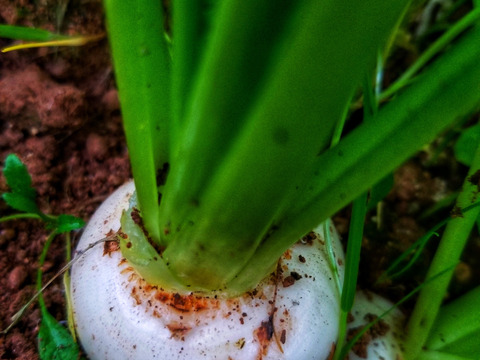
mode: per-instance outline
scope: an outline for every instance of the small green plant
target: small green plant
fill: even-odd
[[[58,234],[66,234],[67,244],[67,255],[70,254],[70,240],[69,233],[84,227],[84,221],[74,216],[64,214],[55,216],[43,213],[36,204],[36,192],[31,185],[32,181],[26,167],[16,155],[10,154],[4,162],[3,174],[11,191],[1,194],[3,199],[11,208],[21,212],[0,218],[0,222],[21,219],[36,219],[44,222],[46,229],[50,231],[42,251],[39,261],[39,267],[37,273],[37,295],[30,300],[15,316],[12,320],[12,324],[1,333],[6,333],[19,320],[23,313],[34,300],[38,298],[42,317],[39,333],[39,355],[42,360],[59,359],[77,359],[79,355],[79,349],[76,342],[72,322],[70,321],[70,332],[61,325],[47,310],[42,295],[42,269],[49,247]],[[69,275],[65,273],[64,282],[68,289],[69,281]],[[71,309],[69,305],[69,314]]]
[[[64,214],[57,216],[49,215],[42,212],[38,207],[36,203],[36,194],[35,189],[31,187],[31,178],[25,166],[16,155],[11,154],[6,158],[3,173],[9,187],[10,191],[2,194],[3,200],[13,209],[20,211],[19,213],[0,218],[0,221],[5,221],[26,218],[42,220],[48,230],[51,230],[57,234],[63,233],[82,228],[85,225],[83,220],[73,216]]]

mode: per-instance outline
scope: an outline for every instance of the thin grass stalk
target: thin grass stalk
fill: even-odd
[[[480,9],[477,8],[468,14],[450,28],[438,39],[417,59],[415,63],[402,74],[400,78],[396,80],[393,84],[380,94],[380,100],[383,100],[391,96],[410,83],[415,75],[429,62],[457,38],[460,34],[480,20]]]
[[[345,262],[346,263],[343,287],[341,294],[341,303],[339,325],[339,334],[334,359],[339,360],[346,336],[347,330],[347,318],[353,306],[356,293],[362,241],[363,237],[365,218],[367,211],[368,190],[353,201],[352,212],[350,223]],[[373,117],[378,111],[378,103],[374,91],[374,85],[368,75],[364,84],[364,121],[371,121]]]
[[[341,307],[338,344],[335,354],[334,360],[341,360],[340,356],[346,335],[347,318],[349,313],[352,308],[354,302],[359,268],[361,247],[362,243],[365,217],[367,209],[366,206],[368,193],[364,191],[353,203],[351,220],[350,224],[345,263],[345,276],[341,299]]]
[[[405,355],[406,359],[415,359],[421,351],[427,339],[448,288],[454,270],[453,268],[434,282],[430,283],[423,288],[416,303],[414,310],[407,326],[407,333],[405,341]],[[463,250],[474,224],[480,213],[480,207],[475,207],[468,212],[454,218],[449,222],[442,237],[440,244],[426,276],[427,279],[445,268],[453,266],[458,263]],[[466,180],[456,202],[455,209],[461,209],[474,203],[477,199],[480,185],[478,178],[480,171],[480,145],[477,150]]]

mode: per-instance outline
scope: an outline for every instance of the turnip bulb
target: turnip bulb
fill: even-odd
[[[340,294],[331,265],[327,259],[322,224],[286,251],[278,262],[277,267],[254,289],[236,298],[229,298],[219,293],[184,293],[174,292],[146,282],[122,256],[121,252],[112,241],[96,245],[82,256],[72,269],[71,292],[77,333],[84,350],[91,360],[102,359],[235,359],[240,360],[257,359],[289,359],[293,360],[312,359],[327,359],[335,349],[338,329]],[[93,215],[80,240],[77,249],[81,251],[101,239],[119,231],[122,212],[127,209],[135,189],[133,182],[129,182],[112,194]],[[329,229],[341,284],[344,272],[344,256],[338,236],[334,228],[330,224]]]
[[[357,291],[354,304],[351,313],[351,320],[348,324],[348,329],[351,337],[372,321],[377,321],[361,338],[354,346],[349,356],[349,360],[360,360],[364,359],[373,360],[402,360],[402,341],[404,318],[402,312],[389,301],[376,294],[366,291]],[[383,314],[385,314],[382,318],[377,318]]]

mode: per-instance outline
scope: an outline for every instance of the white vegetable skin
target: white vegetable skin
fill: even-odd
[[[379,323],[372,328],[363,339],[365,342],[363,349],[359,352],[350,351],[349,360],[400,360],[404,359],[401,346],[403,332],[404,314],[397,308],[395,308],[381,319]],[[381,315],[393,307],[393,303],[376,294],[366,291],[357,291],[354,304],[351,313],[353,321],[348,324],[348,330],[353,331],[361,328],[366,325],[375,318]]]
[[[235,299],[218,299],[193,295],[182,296],[169,293],[146,283],[122,257],[119,250],[104,255],[104,245],[97,245],[85,254],[72,268],[71,291],[77,332],[84,350],[92,360],[101,359],[234,359],[238,360],[327,359],[334,347],[337,340],[340,297],[324,248],[322,226],[318,226],[312,242],[299,242],[284,254],[279,263],[280,275],[270,275],[253,291]],[[81,250],[119,229],[122,210],[127,208],[130,196],[134,193],[134,184],[130,182],[120,188],[105,201],[93,216],[85,230],[76,249]],[[341,281],[344,273],[344,255],[335,229],[330,225],[330,230]]]

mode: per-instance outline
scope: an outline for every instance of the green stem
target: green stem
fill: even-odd
[[[179,0],[175,0],[172,5],[173,13],[173,54],[174,60],[172,70],[172,89],[171,93],[172,115],[172,119],[170,130],[171,149],[174,149],[179,144],[173,144],[174,140],[179,139],[181,129],[184,122],[186,106],[190,97],[192,87],[205,43],[205,38],[210,26],[209,14],[211,5],[206,0],[193,0],[189,1]]]
[[[180,143],[184,145],[174,156],[161,207],[162,230],[167,247],[162,255],[173,271],[190,284],[212,289],[227,288],[233,293],[253,288],[268,272],[281,254],[274,252],[268,255],[267,268],[248,278],[249,283],[240,285],[236,276],[256,255],[256,251],[275,224],[297,199],[296,187],[303,185],[319,152],[328,148],[335,123],[342,117],[354,92],[363,79],[364,73],[374,67],[378,49],[382,47],[408,1],[398,0],[387,4],[383,1],[343,1],[303,2],[275,17],[274,26],[284,25],[285,34],[277,34],[268,27],[257,28],[252,16],[268,23],[277,4],[270,1],[249,0],[245,1],[226,1],[219,10],[219,21],[212,36],[212,46],[199,79],[191,111],[186,115],[192,117]],[[245,48],[262,50],[258,63],[245,62]],[[257,79],[243,79],[251,68],[261,78]],[[295,236],[280,245],[285,250],[299,237]],[[269,40],[267,52],[261,49],[265,33]],[[248,84],[257,84],[252,90],[242,87]],[[254,104],[250,97],[254,92],[258,99]],[[224,104],[233,103],[233,107],[225,109]],[[205,103],[211,111],[206,112],[202,107]],[[231,59],[228,68],[223,59]],[[243,28],[248,21],[253,27]],[[310,227],[302,227],[303,233]],[[238,91],[240,98],[234,96]]]
[[[323,234],[325,241],[325,251],[326,251],[330,267],[334,276],[334,280],[336,284],[337,290],[340,296],[342,292],[342,283],[343,281],[340,276],[338,262],[337,257],[333,245],[331,233],[331,228],[333,225],[331,219],[327,219],[323,224]]]
[[[408,359],[415,359],[419,354],[427,339],[449,285],[454,269],[447,273],[436,281],[429,284],[424,287],[421,292],[407,327],[407,336],[405,340],[405,357]],[[442,237],[440,244],[427,274],[427,279],[441,270],[458,263],[463,250],[472,228],[480,213],[480,207],[476,207],[470,211],[453,219],[449,222]],[[479,146],[465,182],[456,203],[456,208],[460,209],[468,206],[475,202],[477,198],[479,189],[477,179],[474,183],[474,175],[479,174],[480,168],[480,146]]]
[[[366,191],[353,201],[346,252],[345,266],[345,277],[341,294],[341,309],[339,321],[339,334],[334,359],[340,360],[341,351],[347,334],[347,318],[352,308],[354,301],[357,288],[357,282],[359,269],[361,249],[363,237],[365,219],[367,208],[368,192]],[[371,80],[371,76],[366,76],[363,89],[364,122],[370,122],[378,112],[378,104],[374,89],[374,85]]]
[[[65,290],[66,306],[68,328],[73,339],[76,341],[76,333],[75,328],[74,315],[72,303],[71,288],[71,281],[70,274],[69,270],[66,270],[63,276],[63,282]],[[71,256],[72,252],[71,245],[71,237],[70,232],[65,232],[66,248],[66,255],[65,260],[68,265],[71,261]]]
[[[42,280],[43,272],[42,268],[45,262],[46,257],[48,253],[48,251],[53,240],[57,234],[55,230],[48,235],[48,236],[46,241],[44,245],[40,256],[38,262],[37,276],[36,283],[36,291],[41,292],[42,288]],[[42,309],[42,311],[46,310],[45,301],[44,303],[43,294],[39,293],[38,297],[38,301],[40,306]]]
[[[170,59],[164,35],[162,6],[160,1],[137,0],[105,0],[104,4],[107,17],[107,23],[118,85],[125,131],[139,202],[145,226],[154,240],[160,241],[158,221],[158,212],[157,169],[161,169],[169,160],[168,151],[168,125],[170,117]]]
[[[391,96],[410,83],[414,75],[416,74],[430,61],[442,50],[446,48],[456,37],[474,24],[480,20],[480,9],[477,8],[464,17],[453,26],[429,47],[412,66],[403,73],[401,77],[394,82],[390,87],[380,94],[380,100],[383,100]]]
[[[177,134],[179,138],[171,140],[178,145],[173,155],[167,186],[163,194],[160,215],[163,223],[174,229],[186,218],[186,212],[195,211],[195,205],[210,182],[246,122],[246,115],[270,73],[269,68],[275,56],[275,44],[283,41],[286,23],[295,11],[295,0],[285,1],[279,9],[277,2],[269,1],[248,0],[248,1],[227,1],[219,2],[215,10],[215,16],[201,62],[197,67],[196,74],[190,80],[193,94],[187,99],[183,99],[184,105],[182,124],[182,131]],[[183,54],[175,54],[175,65],[179,55],[182,62]],[[174,79],[181,82],[187,79]]]
[[[32,213],[23,213],[21,214],[16,214],[5,216],[0,218],[0,222],[11,221],[9,220],[28,219],[33,219],[44,220],[44,218],[38,214]]]
[[[352,308],[354,301],[357,288],[357,283],[360,259],[361,247],[362,243],[368,193],[364,191],[353,203],[351,220],[350,224],[345,263],[345,277],[341,299],[341,311],[339,323],[339,337],[337,343],[339,345],[335,353],[335,359],[340,360],[340,354],[346,335],[347,317]]]
[[[409,269],[418,259],[423,254],[423,250],[429,241],[434,235],[439,237],[437,231],[451,221],[453,217],[448,217],[436,225],[420,238],[399,256],[378,279],[377,283],[383,282],[387,279],[397,277],[401,275]],[[464,214],[476,207],[480,206],[480,202],[476,202],[476,203],[460,210]],[[457,198],[458,194],[454,197]],[[401,268],[400,265],[404,265]]]

